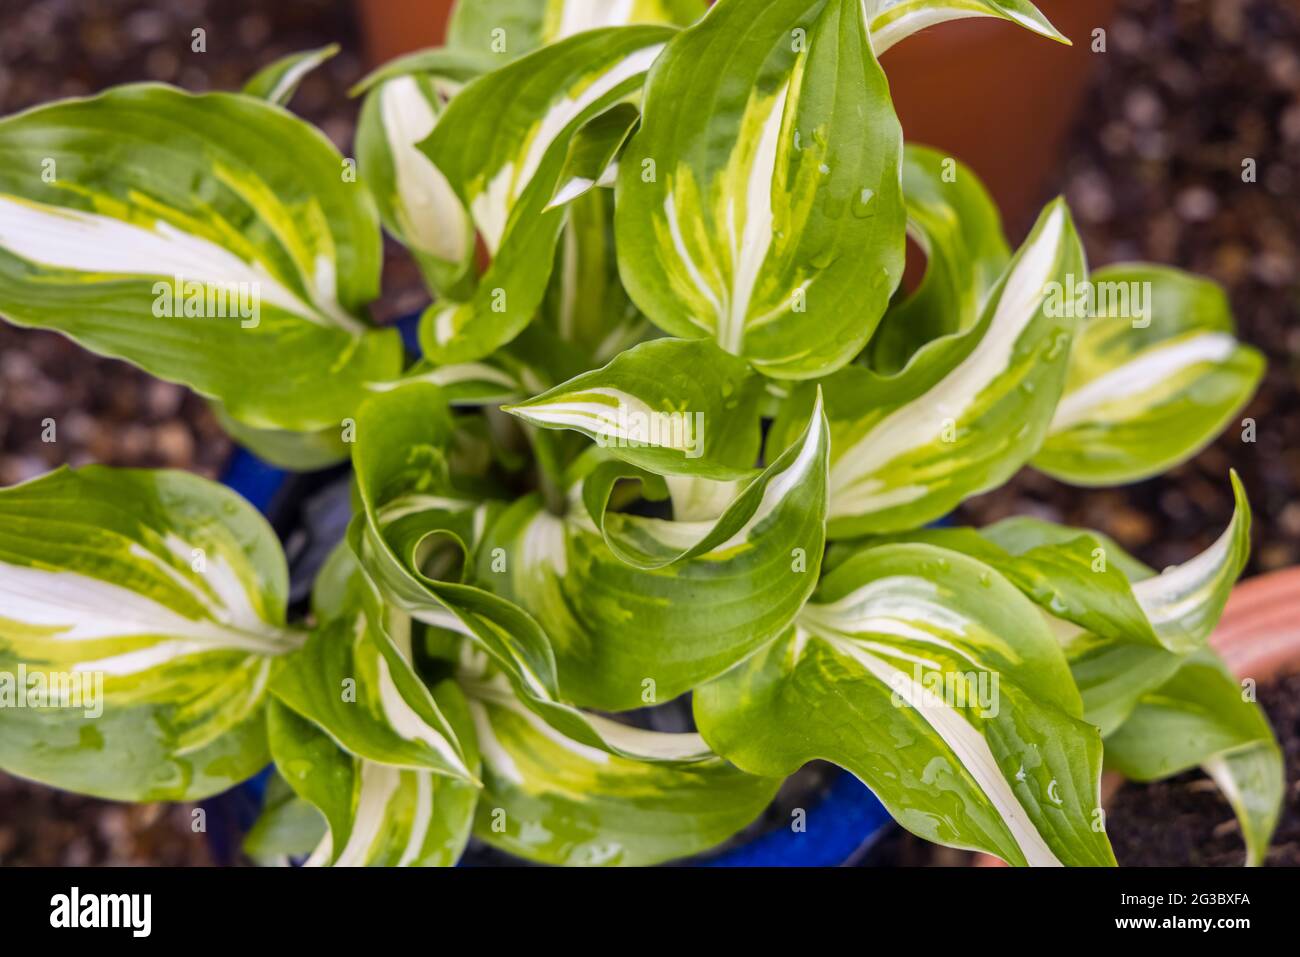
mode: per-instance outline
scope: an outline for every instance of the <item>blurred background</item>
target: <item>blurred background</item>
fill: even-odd
[[[883,58],[908,136],[966,159],[990,185],[1003,207],[1010,240],[1018,243],[1040,205],[1059,192],[1069,197],[1093,266],[1137,258],[1172,264],[1217,279],[1228,291],[1242,337],[1269,356],[1269,375],[1244,415],[1257,421],[1257,443],[1244,445],[1236,427],[1192,461],[1161,478],[1121,489],[1079,491],[1026,470],[1005,488],[964,505],[959,519],[979,525],[1018,513],[1101,529],[1155,568],[1184,561],[1210,543],[1231,517],[1228,468],[1241,472],[1256,512],[1251,575],[1300,563],[1300,259],[1300,3],[1295,0],[1045,0],[1038,5],[1076,44],[1068,51],[1003,23],[967,21],[921,35]],[[6,0],[0,7],[0,114],[130,81],[161,80],[194,91],[237,88],[261,66],[286,53],[338,42],[343,53],[307,77],[291,106],[319,126],[347,154],[358,105],[345,92],[376,61],[436,41],[447,3],[432,0]],[[156,381],[119,362],[95,357],[54,334],[0,324],[0,485],[12,485],[63,464],[175,467],[219,478],[231,446],[205,406],[181,387]],[[204,835],[191,833],[188,806],[111,804],[54,792],[0,775],[0,864],[203,864],[212,861]],[[427,300],[417,271],[391,243],[376,318],[384,322],[421,308]],[[1292,827],[1299,806],[1297,754],[1290,753],[1288,775]],[[41,443],[41,421],[51,416],[60,422],[59,443]],[[192,53],[189,39],[196,26],[207,30],[207,52]],[[1242,183],[1242,159],[1257,160],[1258,182]],[[1233,816],[1226,802],[1207,791],[1226,823]],[[1105,52],[1095,52],[1093,30],[1105,29]]]

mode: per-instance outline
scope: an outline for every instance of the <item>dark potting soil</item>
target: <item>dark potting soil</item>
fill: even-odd
[[[1117,793],[1108,814],[1108,831],[1120,866],[1240,866],[1244,859],[1244,844],[1232,809],[1212,781],[1197,770],[1149,785],[1127,784]],[[1259,689],[1259,698],[1283,750],[1286,769],[1283,811],[1264,866],[1300,866],[1300,673]]]

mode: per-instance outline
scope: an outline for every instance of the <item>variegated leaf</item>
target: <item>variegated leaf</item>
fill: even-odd
[[[247,425],[232,417],[221,402],[213,400],[208,405],[224,431],[238,444],[269,464],[286,470],[303,472],[326,468],[346,461],[350,454],[349,446],[343,439],[349,418],[321,430],[303,431],[257,428]]]
[[[305,76],[339,53],[339,44],[330,44],[319,48],[288,55],[277,60],[256,73],[245,85],[242,92],[282,107],[287,107]]]
[[[1067,208],[1059,199],[1047,208],[986,304],[980,323],[963,335],[943,337],[924,346],[900,374],[885,378],[862,366],[852,366],[823,381],[832,440],[829,533],[833,538],[914,528],[940,517],[965,498],[997,486],[1027,462],[1039,446],[1064,384],[1074,319],[1053,314],[1048,305],[1051,285],[1084,274],[1083,254]],[[782,448],[813,398],[810,386],[803,386],[788,405],[769,439],[769,448]]]
[[[963,552],[995,568],[1056,621],[1054,626],[1060,639],[1070,644],[1083,631],[1093,636],[1085,644],[1092,649],[1098,642],[1142,645],[1182,655],[1204,647],[1249,556],[1251,515],[1245,492],[1235,472],[1230,476],[1236,504],[1231,524],[1207,550],[1189,561],[1157,573],[1131,557],[1109,538],[1097,532],[1063,526],[1027,517],[1010,518],[978,531],[954,528],[928,529],[868,540],[873,544],[888,541],[915,541]]]
[[[615,202],[612,190],[599,189],[586,192],[570,203],[549,287],[542,305],[539,325],[545,325],[587,357],[582,372],[607,361],[650,336],[654,331],[649,322],[632,303],[619,277],[614,242],[613,217]]]
[[[327,833],[308,858],[307,865],[360,866],[452,866],[458,861],[468,839],[480,790],[472,784],[428,771],[406,769],[359,758],[344,750],[320,728],[275,700],[269,706],[268,729],[271,748],[278,770],[295,792],[319,810],[327,822]],[[446,680],[432,689],[432,696],[454,725],[472,771],[478,775],[479,762],[466,702],[455,684]]]
[[[449,24],[448,45],[453,48],[491,54],[503,60],[517,57],[580,32],[608,27],[647,24],[687,25],[705,12],[705,0],[458,0]]]
[[[474,226],[462,202],[438,167],[417,146],[432,133],[448,104],[465,82],[475,75],[463,62],[431,62],[426,58],[407,58],[409,72],[397,73],[390,64],[367,90],[358,124],[356,146],[360,169],[375,198],[386,229],[409,249],[423,271],[427,283],[439,295],[467,295],[473,288],[476,251]]]
[[[824,544],[825,483],[828,442],[824,417],[816,407],[799,442],[739,490],[719,519],[671,521],[603,511],[608,497],[608,475],[596,500],[585,503],[600,522],[594,523],[573,504],[565,517],[550,513],[536,495],[518,500],[489,528],[478,558],[477,581],[529,611],[545,630],[555,651],[561,693],[579,705],[616,711],[665,702],[718,674],[785,631],[815,586]]]
[[[560,732],[583,743],[621,756],[643,760],[688,763],[710,758],[710,752],[697,735],[678,735],[672,750],[597,715],[587,714],[562,701],[550,637],[529,614],[512,602],[481,587],[460,581],[465,569],[473,569],[476,555],[497,559],[484,540],[485,530],[496,523],[493,506],[460,499],[449,485],[444,466],[449,430],[445,401],[435,387],[416,383],[368,401],[359,412],[354,462],[364,515],[355,518],[348,541],[386,600],[423,624],[461,637],[499,671],[516,696]]]
[[[816,757],[840,764],[867,783],[904,827],[931,841],[990,852],[1015,865],[1102,865],[1115,863],[1100,822],[1099,789],[1102,755],[1100,735],[1081,719],[1082,707],[1064,657],[1033,605],[992,568],[958,553],[923,545],[887,545],[862,551],[827,576],[789,634],[694,693],[695,718],[706,740],[722,755],[752,774],[785,775]]]
[[[570,203],[590,190],[599,186],[613,187],[616,170],[616,157],[639,121],[640,111],[634,103],[623,102],[612,107],[589,122],[572,138],[556,190],[548,209]]]
[[[922,346],[942,337],[964,333],[978,323],[989,295],[993,292],[1011,256],[1002,228],[999,211],[974,171],[937,151],[909,144],[904,150],[903,187],[909,234],[927,256],[926,274],[916,291],[889,309],[866,349],[873,370],[890,376],[901,370]]]
[[[1200,766],[1218,784],[1238,818],[1245,841],[1249,866],[1262,864],[1282,809],[1285,786],[1282,752],[1259,706],[1246,698],[1242,688],[1213,653],[1205,649],[1189,658],[1168,681],[1141,697],[1135,710],[1119,729],[1106,738],[1106,762],[1134,781],[1155,781]]]
[[[235,493],[195,476],[172,472],[122,471],[90,466],[77,471],[63,470],[0,492],[0,769],[59,787],[120,800],[197,799],[223,790],[259,771],[267,759],[262,707],[274,660],[300,646],[303,637],[284,627],[288,575],[278,542],[267,523]]]
[[[719,0],[705,18],[673,39],[646,86],[643,121],[619,163],[616,226],[620,271],[631,297],[648,317],[673,336],[711,338],[771,377],[800,379],[820,376],[850,361],[868,341],[901,277],[904,254],[904,214],[900,191],[901,133],[882,72],[872,52],[860,0]]]
[[[1071,41],[1060,33],[1034,5],[1026,0],[866,0],[872,11],[870,29],[877,56],[905,38],[930,26],[954,20],[978,17],[997,18],[1015,23],[1035,33],[1068,45]]]
[[[424,383],[439,387],[446,402],[454,408],[469,408],[523,401],[530,395],[542,392],[590,367],[590,359],[581,349],[567,342],[545,324],[533,323],[514,340],[491,356],[477,361],[440,365],[425,359],[414,364],[394,381],[368,384],[370,394],[389,392],[411,383]]]
[[[469,686],[470,705],[483,762],[484,789],[473,833],[488,844],[523,858],[547,864],[643,866],[700,853],[730,837],[762,813],[775,794],[781,780],[747,775],[716,756],[687,765],[645,762],[614,755],[563,734],[505,690]],[[642,731],[648,741],[687,737]],[[671,750],[677,743],[670,740],[663,746]]]
[[[1056,623],[1059,632],[1067,631],[1066,622],[1110,640],[1159,648],[1163,645],[1137,600],[1122,568],[1109,560],[1108,539],[1082,530],[1066,528],[1030,519],[1015,518],[978,531],[968,528],[931,528],[838,544],[827,564],[833,567],[863,547],[899,542],[912,542],[945,548],[973,557],[998,571],[1045,612],[1060,621]],[[1185,642],[1187,637],[1180,632],[1168,635],[1171,641]]]
[[[724,481],[751,475],[759,452],[759,403],[763,390],[762,379],[743,360],[728,354],[707,340],[655,339],[619,354],[604,368],[583,374],[525,402],[505,408],[526,422],[544,428],[576,430],[591,438],[615,457],[657,473],[690,475]]]
[[[468,209],[493,259],[471,299],[434,304],[422,317],[420,335],[424,354],[440,363],[470,361],[488,354],[512,340],[531,321],[543,299],[565,215],[564,208],[550,205],[564,171],[570,140],[583,125],[639,91],[645,74],[673,32],[667,27],[637,26],[587,32],[542,49],[476,80],[459,93],[421,148],[445,176]]]
[[[303,648],[280,663],[270,687],[278,699],[325,731],[348,752],[365,760],[474,781],[461,743],[413,668],[409,617],[385,608],[374,587],[360,572],[347,546],[340,546],[331,563],[345,566],[343,582],[338,580],[339,571],[328,569],[316,586],[345,591],[344,608],[318,625]]]
[[[1209,548],[1187,562],[1158,574],[1125,554],[1119,546],[1104,539],[1107,561],[1120,566],[1132,584],[1132,592],[1166,648],[1155,648],[1097,635],[1069,625],[1057,629],[1085,704],[1085,717],[1107,736],[1126,720],[1142,696],[1153,691],[1174,675],[1191,650],[1203,647],[1219,620],[1232,589],[1249,557],[1250,510],[1237,475],[1232,475],[1236,509],[1228,529]],[[1026,519],[1010,534],[1022,541],[1046,541],[1043,529]]]
[[[1250,398],[1264,373],[1264,359],[1258,351],[1237,341],[1226,295],[1216,284],[1167,267],[1140,264],[1107,268],[1094,274],[1089,285],[1078,288],[1083,298],[1070,305],[1095,317],[1084,322],[1073,347],[1065,392],[1053,418],[1047,438],[1032,465],[1059,479],[1079,485],[1109,485],[1137,481],[1160,473],[1197,453],[1225,428]]]
[[[1028,518],[1012,519],[983,530],[983,535],[1021,560],[1040,564],[1046,573],[1042,588],[1024,588],[1037,601],[1055,615],[1108,636],[1157,644],[1171,651],[1185,653],[1203,647],[1220,618],[1233,587],[1248,561],[1250,546],[1251,509],[1240,480],[1234,471],[1230,476],[1235,506],[1230,524],[1208,549],[1186,562],[1156,573],[1127,556],[1116,544],[1095,533],[1061,527]],[[1085,615],[1067,613],[1071,604],[1077,611],[1098,603],[1086,596],[1072,603],[1050,593],[1062,579],[1061,562],[1069,563],[1075,584],[1082,584],[1084,563],[1096,578],[1115,581],[1109,573],[1113,565],[1130,584],[1132,597],[1150,625],[1152,641],[1129,630],[1096,628]]]
[[[349,181],[347,163],[318,131],[283,110],[248,96],[218,93],[195,96],[161,85],[125,86],[88,99],[62,101],[0,120],[0,314],[21,325],[57,329],[94,351],[131,361],[156,376],[185,384],[223,403],[232,417],[252,427],[308,432],[338,426],[359,401],[365,382],[394,377],[404,361],[397,332],[372,330],[357,314],[377,293],[381,248],[374,207],[361,185]]]
[[[288,866],[298,859],[305,859],[326,835],[326,826],[323,816],[312,804],[296,795],[280,774],[273,774],[268,782],[258,818],[245,836],[242,846],[243,853],[261,866]]]

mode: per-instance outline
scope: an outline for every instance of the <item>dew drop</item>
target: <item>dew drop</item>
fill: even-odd
[[[865,187],[859,191],[857,198],[852,207],[853,215],[858,218],[868,218],[875,215],[875,206],[874,202],[876,194],[874,190],[868,187]]]

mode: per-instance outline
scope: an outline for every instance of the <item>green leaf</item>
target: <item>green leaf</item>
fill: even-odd
[[[781,781],[747,775],[717,757],[686,765],[643,762],[613,755],[558,732],[512,695],[470,686],[470,706],[483,756],[484,790],[473,831],[481,841],[518,856],[545,864],[642,866],[700,853],[725,840],[755,819],[772,800]],[[641,731],[649,739],[671,739],[685,736]]]
[[[1086,720],[1108,735],[1123,723],[1143,695],[1159,687],[1175,673],[1188,654],[1203,647],[1218,622],[1233,587],[1249,556],[1250,510],[1242,487],[1234,472],[1232,479],[1236,506],[1231,524],[1212,546],[1193,559],[1158,574],[1129,555],[1113,541],[1098,533],[1058,526],[1027,518],[1010,519],[982,531],[985,538],[1015,556],[1010,577],[1051,615],[1084,702]],[[1105,570],[1092,585],[1104,585],[1104,592],[1093,588],[1081,570],[1091,555],[1090,570],[1101,557]],[[1133,628],[1130,599],[1135,602],[1149,628]],[[1115,590],[1112,571],[1123,574],[1128,588]]]
[[[514,58],[583,31],[645,23],[686,25],[705,13],[705,0],[636,0],[614,3],[585,0],[460,0],[453,10],[448,33],[448,46],[494,55],[502,60]]]
[[[242,92],[282,107],[287,107],[305,75],[335,56],[341,48],[335,43],[311,50],[288,55],[277,60],[256,73],[245,85]]]
[[[1026,0],[870,0],[875,5],[870,24],[872,40],[878,56],[908,36],[933,25],[954,20],[977,17],[997,18],[1015,23],[1039,35],[1070,45],[1070,40],[1060,33],[1034,5]]]
[[[346,585],[345,608],[339,616],[318,626],[302,649],[282,662],[272,681],[272,693],[296,712],[316,724],[350,753],[364,759],[396,767],[430,771],[476,783],[459,740],[412,667],[409,618],[387,612],[372,585],[353,566],[355,571]]]
[[[618,711],[670,700],[718,674],[784,632],[815,587],[824,545],[825,478],[828,443],[824,417],[816,406],[800,441],[739,491],[718,519],[670,521],[627,514],[604,514],[610,476],[606,475],[587,509],[602,517],[598,523],[572,508],[565,518],[549,513],[535,494],[517,501],[488,530],[478,558],[477,581],[530,612],[543,627],[554,649],[563,697],[583,706]]]
[[[586,357],[581,372],[608,361],[647,337],[652,331],[648,321],[631,302],[618,274],[613,222],[615,201],[611,189],[591,189],[570,202],[547,293],[541,308],[540,322],[534,323],[525,333],[541,325],[553,329],[556,335]]]
[[[259,514],[231,491],[195,476],[174,472],[122,471],[91,466],[77,471],[62,470],[0,493],[0,769],[58,787],[117,800],[192,800],[219,792],[256,773],[267,760],[262,708],[273,660],[301,645],[302,637],[284,628],[288,573],[276,537]]]
[[[901,277],[904,257],[904,213],[900,189],[901,135],[884,76],[872,52],[859,0],[719,0],[705,18],[673,39],[647,84],[642,124],[619,164],[616,223],[620,271],[633,301],[664,331],[683,338],[707,336],[771,377],[799,379],[819,376],[850,361],[868,341]]]
[[[439,363],[468,361],[487,355],[514,338],[533,318],[544,296],[565,215],[563,207],[549,207],[564,173],[570,144],[578,129],[640,90],[645,74],[673,32],[667,27],[637,26],[586,32],[542,49],[474,81],[458,94],[420,148],[444,174],[470,213],[493,259],[471,299],[435,304],[422,317],[420,335],[424,354]]]
[[[501,64],[536,49],[543,44],[542,33],[548,0],[457,0],[449,21],[447,43],[449,48],[461,49],[482,55],[495,55]]]
[[[505,410],[540,428],[574,429],[591,438],[617,458],[653,472],[726,480],[751,475],[759,452],[759,404],[764,382],[744,361],[726,353],[707,340],[656,339],[619,354],[604,368],[589,372]]]
[[[647,741],[642,734],[597,715],[587,714],[561,701],[554,654],[548,635],[529,614],[507,599],[459,579],[474,564],[475,553],[491,555],[481,540],[484,529],[496,522],[491,505],[455,498],[446,476],[445,460],[449,429],[445,401],[435,387],[416,383],[368,401],[359,412],[354,464],[364,514],[355,519],[348,535],[353,549],[387,601],[423,624],[458,635],[500,671],[514,694],[563,734],[612,754],[646,760],[690,763],[711,757],[698,735],[676,735],[673,749],[664,753],[661,740]]]
[[[593,119],[579,130],[571,141],[556,191],[547,209],[567,204],[595,187],[613,185],[612,168],[618,154],[639,121],[640,113],[636,104],[625,102],[616,105]]]
[[[1047,291],[1051,283],[1084,274],[1083,253],[1066,206],[1059,200],[1048,207],[988,301],[979,324],[963,335],[943,337],[924,346],[899,375],[885,378],[862,366],[852,366],[823,381],[832,442],[829,533],[834,538],[915,528],[943,516],[965,498],[1000,485],[1019,469],[1039,446],[1064,383],[1074,319],[1050,314]],[[810,386],[803,386],[788,404],[769,438],[769,448],[781,448],[813,399]]]
[[[1110,563],[1104,537],[1027,518],[1014,518],[978,531],[965,528],[937,528],[867,539],[871,545],[900,541],[933,545],[969,555],[994,568],[1049,615],[1111,640],[1161,648],[1161,641],[1133,593],[1130,582],[1119,565]],[[861,545],[851,542],[837,547],[849,554]],[[1179,632],[1169,637],[1183,642],[1187,638]]]
[[[1166,683],[1142,696],[1135,710],[1119,729],[1106,738],[1106,762],[1134,781],[1154,781],[1200,766],[1215,780],[1237,813],[1247,848],[1247,863],[1252,866],[1262,864],[1281,812],[1285,787],[1282,753],[1259,706],[1246,699],[1242,688],[1213,653],[1205,649],[1188,659]]]
[[[1104,737],[1120,726],[1132,712],[1141,696],[1159,686],[1175,673],[1186,656],[1156,647],[1102,638],[1090,632],[1072,632],[1062,643],[1083,702],[1085,720],[1097,728]]]
[[[152,374],[221,401],[231,416],[252,427],[300,431],[337,427],[355,408],[366,382],[395,377],[404,358],[397,332],[373,330],[356,316],[377,294],[381,250],[374,207],[361,185],[347,181],[344,160],[318,131],[279,108],[239,94],[192,95],[161,85],[133,85],[81,100],[67,100],[0,120],[0,313],[19,325],[56,329],[96,352],[133,362]]]
[[[273,774],[267,786],[262,808],[256,821],[245,837],[242,847],[245,854],[264,866],[277,865],[288,865],[296,858],[305,858],[326,834],[326,825],[321,813],[310,803],[297,796],[279,774]]]
[[[479,790],[467,782],[426,771],[404,769],[355,757],[339,747],[325,732],[278,701],[270,702],[268,717],[269,740],[278,770],[298,796],[315,806],[326,818],[328,831],[307,860],[307,865],[362,866],[452,866],[458,860],[468,840]],[[466,744],[470,768],[477,774],[479,761],[465,698],[453,682],[445,681],[433,687],[431,694],[456,729],[457,738]]]
[[[233,418],[220,402],[212,401],[208,404],[222,429],[236,442],[270,464],[286,470],[304,472],[327,468],[347,460],[350,454],[349,445],[342,439],[348,420],[318,431],[291,431],[275,429],[259,429],[244,424]]]
[[[491,356],[479,361],[441,365],[421,359],[393,381],[369,384],[368,391],[372,394],[386,393],[412,383],[423,383],[439,387],[445,401],[454,408],[469,408],[521,401],[531,394],[545,390],[589,367],[589,361],[582,351],[564,340],[544,324],[534,323],[528,327],[512,342]]]
[[[909,144],[904,150],[903,190],[907,213],[908,231],[927,256],[927,270],[917,291],[889,309],[868,346],[871,367],[882,374],[892,375],[904,368],[918,349],[936,339],[965,332],[976,325],[1011,256],[1002,228],[999,211],[974,171],[937,151]]]
[[[445,398],[437,387],[414,382],[372,398],[360,408],[353,461],[363,512],[354,522],[348,538],[363,567],[389,602],[421,621],[470,633],[504,669],[541,694],[555,695],[554,658],[545,637],[515,627],[514,609],[497,607],[490,596],[460,582],[457,574],[446,581],[423,574],[428,546],[440,545],[455,558],[474,546],[488,515],[477,502],[463,498],[451,484],[447,462],[453,429]]]
[[[463,83],[437,71],[439,66],[423,62],[421,71],[408,59],[411,73],[389,73],[368,89],[358,123],[356,146],[359,167],[375,199],[386,230],[410,250],[431,289],[440,294],[467,294],[473,287],[476,252],[474,228],[468,213],[445,176],[418,147],[432,132]]]
[[[861,552],[827,576],[789,634],[694,694],[696,721],[709,744],[743,770],[762,775],[786,775],[807,761],[820,758],[842,765],[869,785],[903,826],[929,841],[986,851],[1017,865],[1102,865],[1115,863],[1106,839],[1097,827],[1102,753],[1100,735],[1080,718],[1083,711],[1063,654],[1032,604],[992,568],[960,554],[925,545],[887,545]]]
[[[1099,270],[1079,293],[1093,296],[1086,310],[1097,315],[1083,324],[1072,351],[1066,389],[1043,446],[1032,465],[1063,481],[1086,486],[1121,484],[1156,476],[1199,452],[1230,423],[1251,397],[1263,376],[1264,358],[1258,351],[1237,341],[1227,297],[1217,284],[1165,267],[1137,264]]]
[[[458,87],[500,66],[502,62],[499,57],[484,53],[452,47],[441,47],[421,50],[394,58],[369,73],[349,90],[349,96],[358,97],[368,93],[389,80],[416,75],[428,75],[449,81],[453,86]]]
[[[1209,548],[1184,564],[1169,567],[1158,575],[1126,555],[1119,546],[1098,534],[1053,525],[1028,518],[1011,519],[983,531],[990,540],[1024,559],[1040,565],[1046,575],[1034,598],[1055,614],[1109,637],[1127,636],[1129,640],[1156,643],[1168,650],[1183,653],[1202,647],[1216,626],[1232,590],[1249,557],[1251,513],[1246,493],[1235,471],[1230,476],[1236,508],[1229,525]],[[1100,558],[1106,582],[1119,584],[1111,573],[1112,563],[1131,584],[1131,595],[1150,624],[1151,635],[1137,635],[1131,630],[1118,628],[1113,631],[1099,628],[1084,613],[1062,614],[1061,601],[1049,593],[1052,587],[1060,583],[1064,561],[1070,565],[1074,588],[1081,592],[1084,587],[1082,567],[1086,560],[1090,569]],[[1072,604],[1076,610],[1098,605],[1096,598],[1084,597]],[[1132,617],[1127,609],[1124,618]]]

